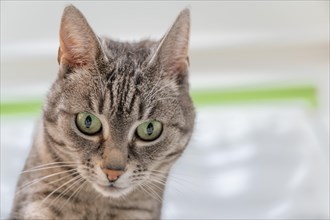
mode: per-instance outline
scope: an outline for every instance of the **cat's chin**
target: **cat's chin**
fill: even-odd
[[[124,196],[128,194],[132,191],[132,187],[122,187],[110,186],[106,186],[98,184],[93,184],[95,190],[99,193],[105,197],[119,198]]]

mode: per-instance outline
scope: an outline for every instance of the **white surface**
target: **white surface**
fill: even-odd
[[[184,155],[175,166],[168,184],[163,212],[163,219],[289,219],[329,219],[329,155],[325,150],[329,145],[329,132],[317,119],[317,115],[299,107],[287,107],[239,106],[237,107],[207,108],[199,109],[194,136]],[[16,117],[14,118],[2,118],[1,123],[1,219],[7,217],[11,204],[17,178],[26,158],[31,141],[32,130],[35,118]]]

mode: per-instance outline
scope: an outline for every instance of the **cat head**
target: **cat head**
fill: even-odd
[[[50,147],[50,152],[55,160],[78,163],[77,168],[79,173],[93,188],[104,196],[119,197],[124,195],[144,184],[164,182],[169,169],[184,150],[191,136],[195,115],[193,106],[189,96],[188,75],[188,49],[190,22],[190,14],[188,9],[183,10],[167,33],[158,41],[146,40],[134,43],[119,42],[106,38],[100,38],[95,34],[80,11],[73,6],[67,6],[63,13],[60,30],[60,46],[58,52],[59,71],[58,76],[49,93],[44,108],[44,121],[45,139]]]

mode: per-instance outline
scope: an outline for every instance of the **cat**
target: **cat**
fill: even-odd
[[[31,150],[18,183],[10,219],[159,219],[161,215],[162,200],[167,178],[172,166],[184,151],[191,137],[194,125],[195,111],[189,94],[188,73],[189,66],[188,51],[190,24],[190,9],[184,9],[166,34],[159,41],[145,40],[132,43],[115,41],[95,34],[80,11],[71,4],[64,9],[60,27],[60,46],[58,52],[59,69],[57,78],[51,87],[44,105],[42,118],[36,130]]]

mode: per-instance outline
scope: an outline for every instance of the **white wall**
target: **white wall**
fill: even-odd
[[[186,7],[190,7],[192,11],[191,53],[191,71],[193,87],[198,87],[203,79],[217,78],[220,86],[229,86],[248,82],[299,83],[316,84],[320,90],[321,108],[325,115],[329,110],[329,1],[255,1],[163,2],[140,2],[72,1],[85,15],[96,33],[123,40],[136,40],[147,37],[160,38],[174,20],[180,10]],[[17,93],[23,95],[28,93],[16,89],[15,85],[31,85],[31,90],[37,88],[44,90],[56,75],[57,69],[56,55],[58,44],[58,34],[60,19],[63,8],[71,2],[49,1],[37,1],[33,2],[23,1],[1,1],[1,83],[2,95],[4,99],[11,94]]]

